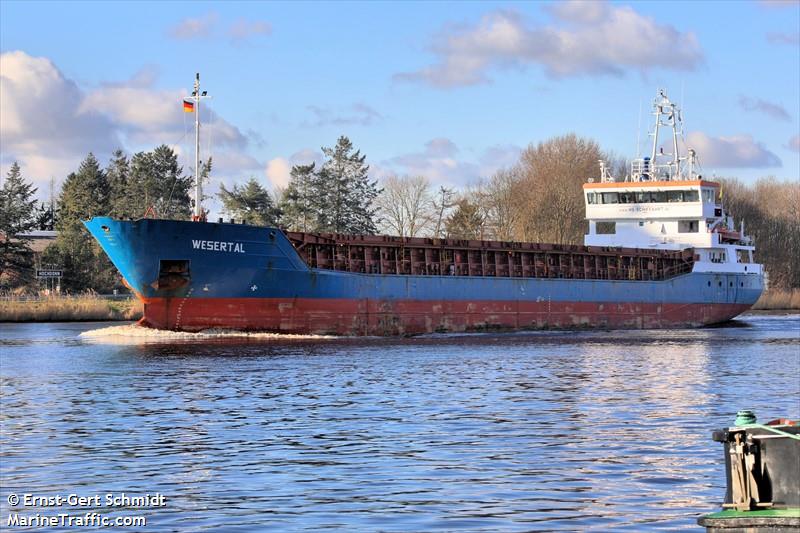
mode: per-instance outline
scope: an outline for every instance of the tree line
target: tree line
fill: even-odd
[[[582,244],[586,228],[582,186],[588,177],[598,175],[598,159],[607,160],[618,177],[625,173],[625,163],[612,153],[604,152],[595,141],[570,134],[527,146],[516,163],[463,190],[432,186],[425,176],[388,176],[379,182],[370,178],[366,158],[347,137],[341,136],[333,147],[323,148],[324,162],[292,166],[288,186],[274,194],[254,178],[241,185],[220,186],[218,196],[226,216],[247,224],[282,227],[294,231],[374,234],[378,232],[402,236]],[[91,153],[66,179],[57,200],[57,209],[45,209],[33,199],[36,189],[22,178],[18,164],[13,164],[0,192],[0,290],[31,283],[30,254],[23,253],[27,245],[25,238],[13,238],[53,221],[59,236],[42,254],[41,263],[60,266],[66,272],[61,287],[74,292],[90,288],[104,292],[120,285],[116,271],[80,222],[98,214],[133,219],[145,216],[187,220],[192,208],[190,196],[195,176],[184,174],[174,151],[165,145],[148,152],[140,152],[130,157],[117,150],[104,168]],[[747,232],[755,237],[758,259],[766,265],[772,287],[800,287],[800,262],[794,252],[800,248],[800,184],[764,178],[751,187],[731,178],[722,180],[726,209],[738,220],[745,220]],[[200,179],[207,180],[213,166],[211,159],[201,164]]]
[[[0,291],[35,285],[33,257],[30,251],[31,238],[25,235],[36,229],[54,229],[57,233],[55,241],[46,248],[39,258],[40,265],[56,266],[65,273],[61,281],[62,290],[73,292],[91,289],[102,293],[121,287],[119,276],[104,252],[83,226],[82,221],[94,216],[105,215],[123,219],[136,219],[148,216],[165,219],[188,219],[194,206],[189,194],[195,183],[195,176],[184,172],[173,149],[164,144],[148,152],[139,152],[129,158],[118,149],[104,168],[91,152],[66,178],[55,205],[47,209],[35,199],[37,189],[22,177],[19,165],[14,162],[0,191]],[[226,215],[240,222],[257,225],[294,227],[310,231],[346,233],[376,233],[378,217],[374,199],[381,193],[376,180],[370,180],[366,156],[356,149],[348,138],[343,135],[332,148],[323,148],[324,162],[318,170],[314,164],[294,166],[290,184],[277,199],[253,177],[243,185],[221,186],[218,195]],[[201,162],[200,180],[208,180],[213,161]]]

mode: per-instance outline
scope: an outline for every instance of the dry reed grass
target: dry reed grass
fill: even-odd
[[[800,289],[770,289],[764,292],[752,308],[755,310],[796,310],[800,309]]]
[[[32,299],[27,299],[11,297],[0,301],[0,322],[26,322],[73,321],[136,320],[142,317],[142,303],[135,299],[113,300],[104,299],[95,295],[80,295],[78,296],[54,296]]]

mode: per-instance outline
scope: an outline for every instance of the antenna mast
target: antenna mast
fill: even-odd
[[[681,162],[685,159],[680,157],[678,137],[681,133],[682,121],[679,107],[669,100],[664,89],[660,89],[654,104],[655,127],[651,135],[653,139],[650,163],[657,179],[676,180],[682,179],[682,173]],[[664,153],[663,148],[658,149],[659,127],[669,127],[672,131],[673,152],[669,154]],[[671,156],[671,161],[667,163],[662,162],[666,156]]]

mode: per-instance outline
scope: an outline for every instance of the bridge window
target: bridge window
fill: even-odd
[[[634,203],[636,202],[635,193],[631,192],[620,192],[619,195],[619,203]]]
[[[596,234],[616,234],[616,222],[596,222]]]
[[[749,251],[744,249],[736,249],[737,261],[739,263],[749,263]]]
[[[714,201],[714,190],[704,189],[702,190],[702,194],[703,202],[706,203],[713,203]]]
[[[602,204],[615,204],[619,203],[619,196],[617,192],[603,192],[602,195]]]
[[[695,220],[680,220],[678,223],[678,229],[679,233],[699,233],[699,221]]]
[[[623,204],[661,203],[696,202],[700,201],[700,192],[696,190],[672,190],[668,191],[651,191],[619,192],[587,193],[587,204]],[[704,195],[704,201],[713,201],[713,191],[703,191]],[[706,200],[705,193],[708,192],[711,194],[711,200]]]

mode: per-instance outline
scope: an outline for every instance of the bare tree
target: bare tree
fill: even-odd
[[[385,228],[390,232],[400,236],[411,237],[416,236],[431,226],[434,216],[434,204],[430,192],[430,185],[428,179],[422,176],[408,177],[388,176],[382,183],[383,191],[378,197],[376,203]]]
[[[597,177],[599,173],[598,161],[604,156],[596,142],[570,134],[540,143],[535,146],[531,145],[522,153],[520,164],[521,178],[516,182],[513,197],[517,203],[520,222],[515,235],[516,239],[565,244],[578,244],[582,242],[585,229],[582,185],[591,177]]]
[[[517,185],[521,179],[522,173],[519,165],[508,169],[500,169],[485,183],[480,184],[476,192],[476,198],[484,213],[487,232],[494,239],[505,241],[513,240],[522,215],[515,197]]]
[[[434,209],[437,217],[434,232],[434,238],[441,238],[443,226],[442,225],[445,220],[445,214],[455,206],[455,202],[456,194],[454,190],[441,185],[437,195],[437,200],[434,201]]]
[[[772,177],[758,179],[754,186],[748,186],[735,179],[720,179],[722,200],[728,213],[732,215],[738,223],[745,222],[745,232],[754,238],[757,260],[763,263],[769,275],[770,286],[784,289],[800,287],[800,256],[796,253],[800,246],[800,183],[789,181],[781,182]]]

